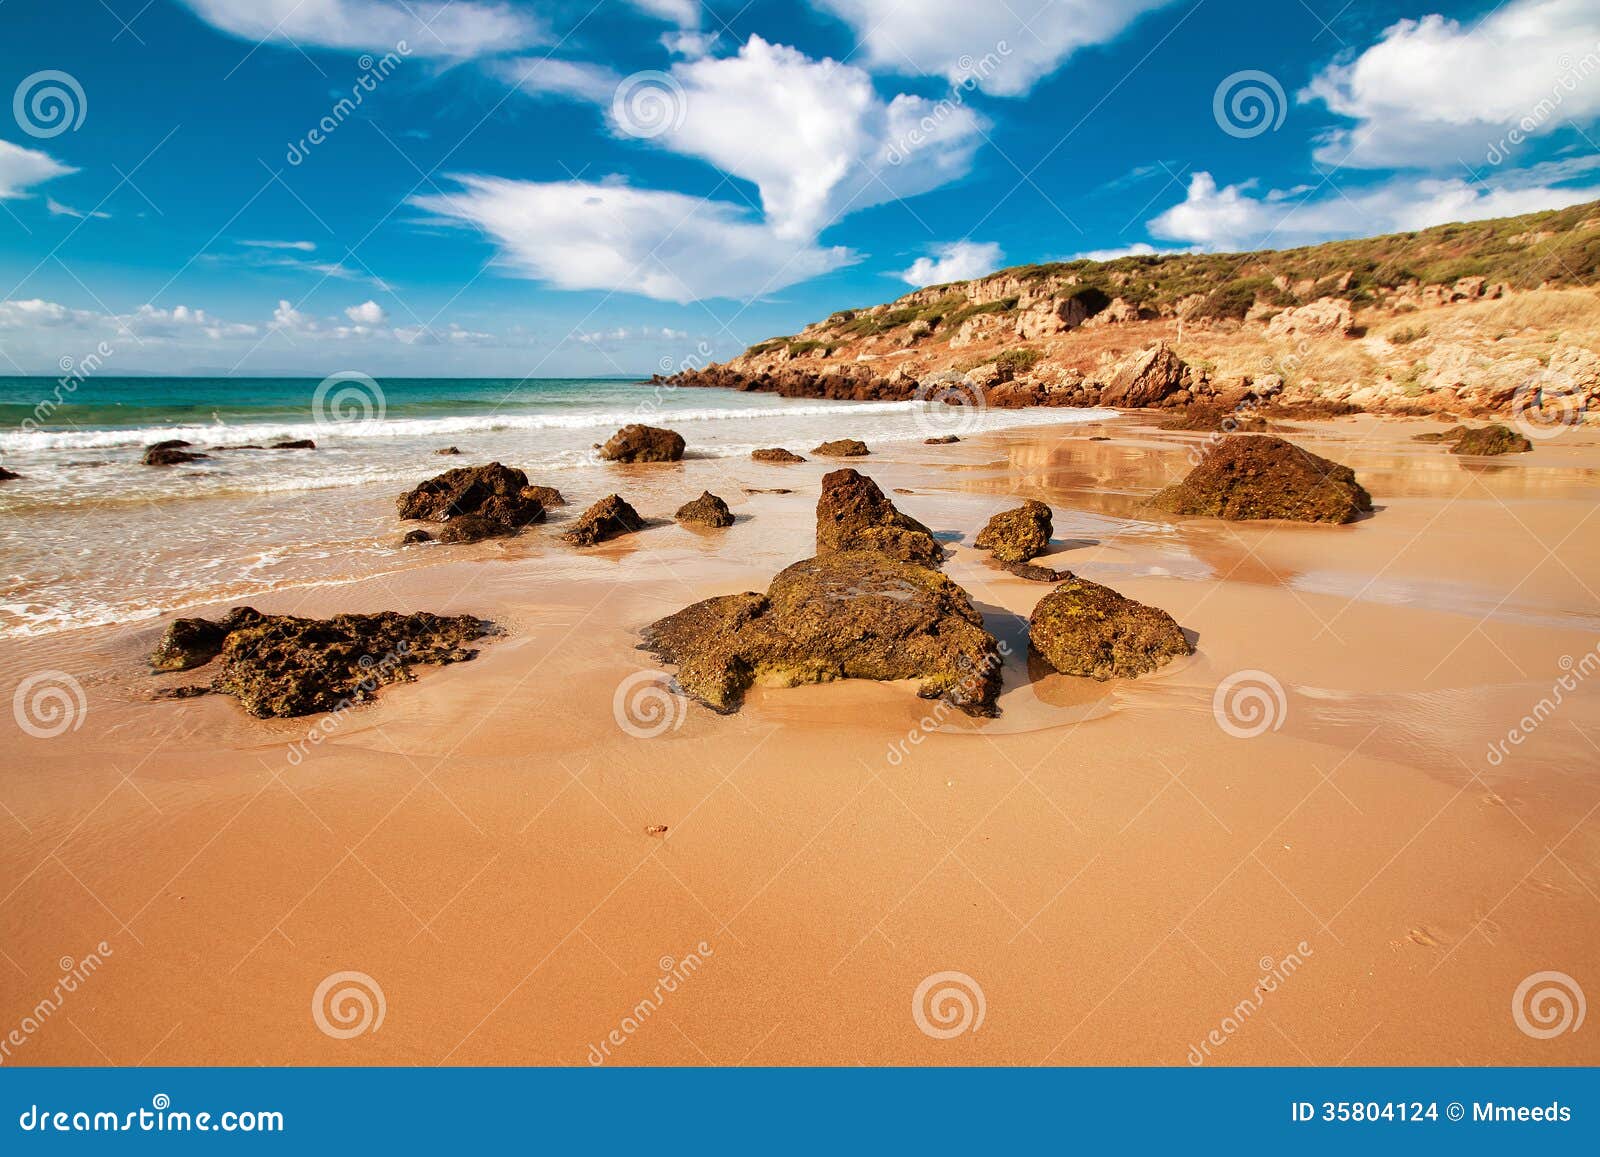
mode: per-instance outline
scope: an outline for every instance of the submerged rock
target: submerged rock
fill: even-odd
[[[778,573],[764,595],[752,592],[707,599],[652,624],[643,633],[645,648],[678,667],[676,683],[686,693],[721,713],[736,711],[752,683],[792,686],[848,678],[883,680],[917,679],[922,698],[943,698],[970,715],[993,716],[1001,684],[1001,651],[964,591],[938,571],[868,550],[835,552],[799,562]]]
[[[1346,523],[1373,507],[1370,496],[1349,468],[1270,435],[1233,435],[1214,446],[1184,480],[1157,493],[1151,502],[1159,509],[1178,514],[1218,517],[1231,520],[1279,519],[1312,522]]]
[[[873,550],[901,560],[932,566],[941,565],[944,555],[943,549],[926,526],[899,511],[873,480],[849,467],[825,474],[816,510],[816,546],[819,555],[837,551]]]
[[[316,450],[315,440],[305,439],[298,440],[286,440],[271,444],[269,448],[275,450]]]
[[[142,459],[143,464],[153,466],[167,466],[187,463],[207,459],[207,454],[190,451],[192,443],[179,439],[173,439],[152,444],[145,449]]]
[[[1170,614],[1127,598],[1112,589],[1070,575],[1065,583],[1039,601],[1030,619],[1030,645],[1058,672],[1104,681],[1114,677],[1131,677],[1157,669],[1177,657],[1192,654],[1194,649]]]
[[[434,451],[434,455],[445,456],[456,456],[462,453],[458,447],[451,446],[440,448]]]
[[[617,495],[612,494],[595,503],[577,519],[572,528],[560,536],[567,542],[580,547],[591,546],[620,535],[637,532],[643,528],[644,522],[631,505]]]
[[[1027,500],[1023,506],[994,515],[976,537],[975,544],[979,549],[989,550],[998,561],[1011,563],[1023,563],[1047,551],[1052,533],[1052,514],[1050,506],[1035,500]]]
[[[723,528],[733,525],[734,517],[723,499],[706,491],[698,498],[680,507],[675,514],[675,520],[680,523],[690,523],[715,528]]]
[[[415,529],[405,533],[402,539],[402,545],[412,545],[433,542],[435,537],[427,530]]]
[[[600,450],[600,457],[606,460],[626,463],[639,462],[668,462],[682,460],[686,444],[682,436],[671,430],[639,424],[628,424],[616,432]]]
[[[1002,569],[1018,577],[1032,581],[1051,583],[1057,583],[1074,578],[1070,571],[1061,571],[1027,562],[1007,562],[999,564]]]
[[[958,436],[952,434],[940,436],[930,437],[924,439],[924,445],[945,445],[959,443],[961,440]]]
[[[1533,446],[1529,439],[1506,426],[1497,423],[1478,428],[1461,425],[1442,431],[1415,436],[1416,441],[1449,443],[1453,454],[1462,455],[1492,456],[1510,453],[1532,452]]]
[[[751,457],[754,461],[778,464],[785,464],[804,463],[806,459],[784,448],[759,448],[751,452]]]
[[[0,481],[6,481],[18,479],[22,476],[1,466],[0,468]]]
[[[523,494],[528,487],[525,472],[495,462],[484,466],[456,468],[428,480],[399,498],[398,508],[401,519],[443,522],[446,527],[437,534],[440,542],[468,542],[514,535],[524,526],[544,521],[545,511],[542,503]]]
[[[864,442],[854,439],[842,439],[825,442],[814,448],[811,453],[825,456],[836,457],[848,457],[867,456],[870,452]]]
[[[178,618],[170,624],[149,658],[150,665],[160,671],[182,671],[206,664],[219,654],[227,635],[234,630],[257,623],[263,617],[251,607],[234,608],[221,620],[210,620],[196,617]]]

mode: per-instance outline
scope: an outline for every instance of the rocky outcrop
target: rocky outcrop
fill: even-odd
[[[1136,602],[1107,587],[1070,575],[1066,582],[1040,600],[1029,621],[1030,646],[1058,672],[1101,680],[1136,676],[1161,668],[1173,659],[1193,653],[1194,648],[1173,618],[1164,611]]]
[[[545,520],[544,504],[524,494],[529,485],[524,472],[495,462],[484,466],[456,468],[426,481],[397,499],[399,518],[444,523],[437,535],[440,542],[468,542],[514,535],[525,526]]]
[[[6,481],[18,479],[23,476],[3,467],[0,467],[0,481]]]
[[[1195,403],[1172,410],[1172,416],[1159,422],[1163,429],[1200,432],[1266,432],[1270,425],[1250,407],[1223,408],[1215,405]]]
[[[840,439],[822,443],[811,451],[815,454],[831,457],[852,457],[865,456],[870,453],[865,443],[855,439]]]
[[[1164,343],[1157,343],[1154,347],[1128,358],[1117,364],[1100,396],[1101,405],[1129,408],[1139,408],[1157,405],[1169,395],[1186,388],[1191,382],[1188,366]]]
[[[188,670],[221,659],[210,689],[236,697],[247,712],[259,718],[296,716],[341,709],[371,698],[380,686],[414,679],[412,668],[419,664],[447,664],[472,659],[477,653],[467,645],[493,632],[492,626],[472,616],[443,617],[424,612],[406,615],[392,612],[341,615],[322,620],[260,613],[246,607],[233,609],[221,622],[190,618],[173,621],[150,659],[153,666],[166,671]]]
[[[1057,583],[1073,578],[1070,571],[1061,571],[1027,562],[1008,562],[999,564],[1002,569],[1018,577],[1031,581],[1051,583]]]
[[[962,440],[956,435],[951,434],[941,436],[929,437],[924,439],[924,445],[946,445],[959,443]]]
[[[630,424],[621,428],[600,448],[599,455],[604,460],[625,463],[658,462],[674,462],[682,459],[686,444],[682,436],[671,430],[639,424]]]
[[[806,459],[783,448],[765,448],[753,450],[750,457],[754,461],[775,464],[791,464],[804,463]]]
[[[722,498],[705,491],[701,496],[682,506],[675,513],[675,520],[681,524],[692,524],[715,528],[723,528],[733,525],[734,517],[726,503]]]
[[[1449,444],[1452,454],[1463,455],[1492,456],[1510,453],[1532,452],[1532,441],[1502,424],[1491,424],[1478,429],[1460,425],[1446,430],[1414,436],[1416,441]]]
[[[612,494],[595,503],[578,518],[571,529],[561,535],[563,540],[575,546],[588,547],[621,535],[633,533],[643,529],[644,521],[630,504],[617,495]]]
[[[190,450],[192,443],[179,439],[172,439],[152,444],[145,449],[141,460],[144,465],[155,466],[168,466],[188,463],[206,459],[208,455]]]
[[[274,450],[316,450],[316,444],[314,440],[308,439],[298,439],[296,440],[286,440],[273,443],[267,448]]]
[[[1217,517],[1232,520],[1279,519],[1312,522],[1346,523],[1372,508],[1371,498],[1350,469],[1271,435],[1232,435],[1213,447],[1183,481],[1159,492],[1152,501],[1156,508],[1177,514]]]
[[[926,526],[899,511],[872,479],[847,468],[825,474],[816,510],[816,547],[819,555],[842,551],[876,551],[897,559],[934,567],[942,563],[944,550]]]
[[[1266,330],[1268,338],[1281,338],[1293,336],[1348,336],[1356,329],[1350,301],[1333,298],[1322,298],[1306,305],[1285,309],[1272,317],[1267,324]]]
[[[440,448],[435,450],[433,454],[441,456],[457,456],[462,453],[458,447],[451,446]]]
[[[993,715],[1001,684],[1001,652],[965,593],[940,572],[873,551],[844,551],[807,559],[778,573],[764,595],[753,592],[704,600],[650,625],[643,633],[644,647],[677,666],[676,683],[685,693],[723,714],[737,710],[751,684],[790,686],[849,678],[918,681],[921,697],[944,699],[971,715]]]
[[[1035,500],[1027,500],[1023,506],[994,515],[976,537],[975,544],[977,548],[990,551],[996,560],[1006,563],[1024,563],[1048,550],[1052,529],[1052,512],[1050,506]]]

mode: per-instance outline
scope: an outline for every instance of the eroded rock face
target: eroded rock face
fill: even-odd
[[[754,461],[778,464],[787,464],[804,463],[806,459],[783,448],[763,448],[752,451],[751,457]]]
[[[1027,500],[1023,506],[994,515],[976,537],[975,544],[979,549],[989,550],[998,561],[1011,563],[1023,563],[1047,551],[1052,531],[1052,513],[1049,506],[1035,500]]]
[[[681,524],[693,524],[716,528],[723,528],[733,525],[734,517],[723,499],[706,491],[698,498],[680,507],[675,514],[675,520]]]
[[[563,540],[575,546],[588,547],[621,535],[637,532],[643,528],[644,521],[629,503],[613,493],[595,503],[574,523],[573,527],[562,535]]]
[[[493,631],[492,626],[472,616],[443,617],[424,612],[407,615],[391,612],[341,615],[321,620],[282,615],[263,615],[250,608],[235,608],[224,620],[180,619],[172,623],[150,660],[161,670],[185,670],[221,659],[210,689],[235,696],[247,712],[259,718],[296,716],[338,709],[370,699],[380,686],[414,679],[411,668],[417,664],[458,662],[473,658],[477,653],[467,645]]]
[[[513,535],[526,525],[544,521],[546,511],[540,502],[523,494],[528,485],[524,472],[495,462],[484,466],[455,468],[426,481],[397,499],[400,519],[440,522],[445,524],[436,536],[440,542],[468,542]]]
[[[1267,337],[1330,335],[1346,336],[1355,329],[1351,302],[1341,299],[1323,298],[1302,306],[1286,309],[1272,317],[1266,326]]]
[[[870,452],[864,442],[854,439],[842,439],[826,442],[814,448],[812,453],[824,456],[835,457],[850,457],[867,456]]]
[[[938,571],[868,550],[831,553],[795,564],[776,575],[765,595],[752,592],[709,599],[655,622],[644,631],[644,647],[678,667],[676,682],[684,692],[721,713],[736,711],[753,682],[789,686],[848,678],[883,680],[916,679],[923,698],[943,698],[970,715],[993,716],[1001,682],[1001,651],[964,592]]]
[[[143,464],[153,466],[166,466],[182,464],[206,459],[208,455],[190,450],[192,443],[178,438],[155,443],[145,449],[142,459]]]
[[[926,526],[899,511],[873,480],[849,467],[825,474],[816,510],[817,520],[816,542],[818,555],[841,551],[874,550],[897,559],[936,567],[943,561],[943,549]]]
[[[1133,408],[1153,406],[1169,395],[1184,388],[1188,379],[1188,366],[1164,342],[1118,363],[1100,396],[1100,404],[1107,406]]]
[[[682,460],[686,444],[682,436],[671,430],[639,424],[630,424],[621,428],[601,447],[600,456],[604,460],[628,463],[651,462],[670,462]]]
[[[1030,619],[1030,646],[1059,672],[1103,681],[1115,677],[1133,677],[1159,668],[1177,657],[1191,654],[1194,649],[1174,619],[1164,611],[1136,602],[1107,587],[1070,575],[1062,585],[1039,601]]]
[[[1270,435],[1232,435],[1215,445],[1183,481],[1159,492],[1151,501],[1157,508],[1178,514],[1207,516],[1233,520],[1280,519],[1311,522],[1347,523],[1372,508],[1371,498],[1349,468]]]
[[[1484,427],[1472,428],[1462,425],[1443,431],[1415,436],[1415,440],[1450,444],[1452,454],[1465,455],[1493,456],[1510,453],[1532,452],[1533,444],[1528,438],[1501,424],[1492,424]]]

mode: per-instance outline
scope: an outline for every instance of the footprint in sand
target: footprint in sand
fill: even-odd
[[[1439,946],[1439,939],[1424,928],[1411,928],[1407,935],[1411,941],[1423,947],[1434,948]]]

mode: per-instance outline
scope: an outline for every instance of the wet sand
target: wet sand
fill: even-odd
[[[1159,433],[1130,420],[980,437],[952,446],[895,445],[856,464],[955,547],[947,568],[1012,648],[998,720],[970,721],[891,683],[754,689],[742,713],[724,718],[671,696],[635,640],[641,625],[701,597],[763,587],[777,569],[809,554],[820,460],[789,468],[710,459],[553,479],[574,499],[562,519],[614,488],[658,520],[705,487],[728,498],[739,521],[721,533],[659,524],[633,538],[581,553],[558,542],[559,518],[513,541],[460,548],[442,564],[252,598],[258,609],[313,614],[390,608],[485,615],[508,631],[470,663],[431,671],[332,721],[323,743],[304,742],[319,720],[256,722],[223,697],[151,703],[151,688],[196,681],[143,667],[165,620],[0,642],[0,693],[45,670],[71,673],[86,695],[76,728],[46,739],[12,729],[0,779],[0,1031],[8,1064],[1110,1064],[1597,1064],[1594,1028],[1540,1038],[1519,1028],[1512,997],[1532,974],[1555,971],[1600,994],[1600,672],[1585,682],[1583,661],[1600,643],[1600,438],[1572,431],[1519,456],[1479,463],[1409,439],[1433,424],[1365,419],[1302,426],[1296,440],[1356,468],[1379,509],[1348,528],[1139,520],[1137,500],[1182,474],[1200,435]],[[1025,496],[1056,510],[1054,565],[1168,610],[1197,639],[1198,653],[1142,680],[1100,684],[1029,670],[1021,627],[1046,587],[994,570],[969,542],[986,517]],[[383,996],[383,1019],[346,1038],[317,988],[341,971]],[[1216,713],[1216,689],[1240,672],[1267,718]],[[972,1010],[914,994],[950,971]],[[1565,673],[1577,686],[1529,730],[1522,721]],[[99,966],[62,995],[56,982],[93,953]]]

